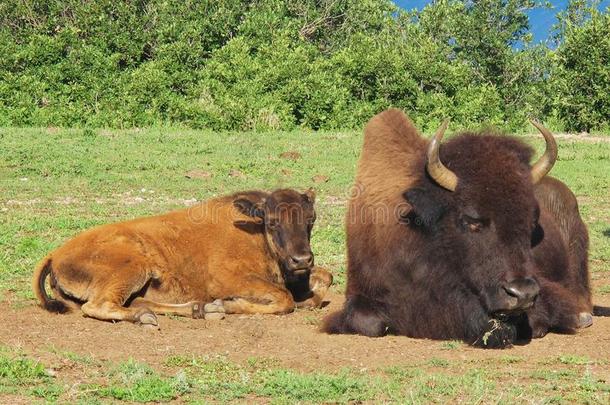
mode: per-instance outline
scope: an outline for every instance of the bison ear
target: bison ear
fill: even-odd
[[[247,198],[239,198],[233,201],[234,207],[243,214],[255,218],[264,218],[264,200],[255,202]]]
[[[305,201],[309,202],[312,204],[315,202],[316,194],[313,188],[310,188],[302,194],[303,197]]]
[[[446,209],[442,201],[434,195],[431,191],[420,188],[413,188],[403,193],[403,196],[408,203],[413,207],[409,216],[413,219],[408,222],[409,225],[414,226],[422,226],[428,228],[434,226],[441,218],[445,214]]]

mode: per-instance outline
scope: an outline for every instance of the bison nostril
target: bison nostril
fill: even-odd
[[[291,264],[295,267],[308,267],[312,265],[313,263],[313,254],[309,253],[307,254],[291,256],[290,258]]]
[[[517,287],[509,285],[507,286],[503,286],[504,291],[510,296],[520,299],[524,297],[524,293],[516,288]]]
[[[514,280],[503,285],[502,287],[506,294],[517,299],[516,307],[523,308],[531,307],[534,303],[539,293],[539,285],[534,279],[527,277],[520,279]]]

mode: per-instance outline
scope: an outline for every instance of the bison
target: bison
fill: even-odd
[[[158,323],[155,313],[211,318],[222,317],[224,313],[255,313],[278,314],[291,312],[296,307],[318,307],[332,282],[331,273],[314,265],[314,256],[310,247],[310,238],[316,215],[314,208],[315,193],[311,190],[302,194],[289,188],[270,192],[252,191],[213,199],[190,208],[162,215],[102,226],[84,232],[49,254],[38,266],[33,277],[33,289],[42,306],[53,313],[80,307],[84,315],[103,320],[122,320],[156,327]],[[50,298],[45,289],[45,280],[48,275],[54,298]]]
[[[501,348],[555,331],[571,332],[592,324],[592,307],[587,264],[588,235],[573,194],[562,182],[546,176],[557,158],[557,147],[552,134],[539,123],[532,122],[546,139],[546,151],[536,163],[530,166],[533,150],[517,138],[489,133],[462,133],[440,146],[448,122],[443,123],[430,142],[422,138],[410,120],[400,110],[392,109],[376,115],[366,126],[363,148],[357,169],[354,192],[350,199],[346,220],[348,262],[346,300],[343,309],[327,317],[322,328],[326,333],[344,333],[377,336],[392,333],[418,338],[460,339],[477,346]],[[595,314],[605,313],[607,308],[595,307]]]

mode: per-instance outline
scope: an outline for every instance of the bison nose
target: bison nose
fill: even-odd
[[[293,255],[290,256],[290,265],[291,269],[296,270],[305,269],[310,268],[313,264],[314,258],[313,254],[310,252],[305,254]]]
[[[519,279],[508,282],[503,286],[504,291],[510,296],[516,298],[517,302],[513,309],[527,309],[531,307],[539,293],[539,284],[533,279],[528,277],[528,278]]]

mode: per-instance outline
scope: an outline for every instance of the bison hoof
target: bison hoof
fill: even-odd
[[[578,320],[577,327],[580,328],[586,328],[592,325],[593,323],[593,319],[592,314],[591,314],[587,312],[582,312],[578,314]]]
[[[535,339],[543,338],[548,332],[548,328],[540,327],[534,327],[536,328],[532,328],[532,338]]]

